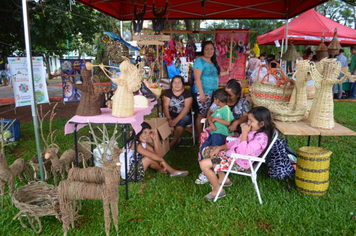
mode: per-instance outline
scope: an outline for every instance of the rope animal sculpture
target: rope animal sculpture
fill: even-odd
[[[87,199],[96,200],[102,200],[104,209],[105,227],[106,235],[109,235],[111,219],[110,218],[110,207],[115,228],[118,232],[118,204],[119,198],[118,191],[120,176],[120,170],[119,153],[115,150],[117,135],[117,126],[115,126],[114,133],[111,138],[108,137],[106,128],[104,125],[102,131],[105,140],[100,140],[94,133],[90,123],[89,124],[90,128],[95,144],[103,146],[103,152],[99,150],[103,164],[103,168],[93,167],[84,169],[74,168],[71,169],[68,175],[68,180],[62,180],[59,185],[58,192],[63,224],[64,235],[66,235],[70,224],[79,217],[73,207],[71,207],[75,200],[83,200]],[[107,150],[112,150],[112,160],[106,162]],[[99,144],[100,141],[104,141],[103,143]]]
[[[117,84],[117,88],[112,98],[113,101],[112,106],[112,115],[116,117],[130,117],[134,115],[134,97],[133,92],[137,91],[141,86],[142,76],[142,72],[134,65],[130,64],[129,60],[125,60],[120,64],[119,68],[115,67],[121,71],[121,76],[112,73],[101,63],[99,66],[107,77]],[[89,70],[95,66],[88,62],[87,62],[85,67]]]
[[[55,152],[53,152],[49,151],[45,153],[45,158],[46,160],[50,160],[52,164],[51,169],[54,179],[54,183],[56,187],[58,183],[57,175],[58,171],[61,174],[62,180],[65,179],[65,173],[68,172],[72,164],[75,163],[76,159],[76,155],[75,150],[71,149],[68,150],[66,150],[59,159]],[[84,163],[86,162],[86,161],[83,154],[84,153],[78,152],[78,156],[82,157],[77,160]]]
[[[0,154],[0,188],[2,200],[2,209],[4,205],[5,187],[6,182],[8,183],[10,196],[12,196],[12,195],[14,191],[14,180],[16,176],[18,176],[20,180],[26,184],[27,183],[25,179],[24,172],[29,180],[30,181],[34,180],[33,179],[33,174],[28,163],[23,159],[21,158],[15,160],[12,165],[8,166],[7,160],[6,159],[5,154],[1,153]]]
[[[45,114],[43,116],[42,108],[42,104],[39,109],[36,110],[37,114],[37,118],[40,123],[40,134],[44,145],[44,149],[41,153],[41,157],[43,162],[44,180],[46,181],[50,178],[51,168],[51,161],[44,158],[45,157],[45,153],[48,152],[54,153],[58,156],[60,152],[60,148],[59,147],[55,142],[56,137],[54,135],[57,130],[52,130],[52,123],[56,113],[54,112],[56,107],[58,103],[56,103],[52,109]],[[40,171],[40,168],[37,155],[36,155],[30,160],[30,164],[34,170],[34,179],[37,179],[37,173],[41,172]],[[49,119],[49,130],[47,136],[44,135],[43,123],[48,114],[50,114]]]

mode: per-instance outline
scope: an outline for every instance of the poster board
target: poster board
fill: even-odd
[[[83,59],[60,59],[61,71],[66,75],[72,75],[74,78],[76,84],[82,84],[83,80],[80,75],[80,71],[84,68],[84,64],[86,62],[91,62],[91,60],[86,60],[84,63]],[[63,90],[62,92],[63,102],[71,102],[80,101],[81,93],[82,92],[69,82],[70,78],[66,76],[62,76],[62,86]]]
[[[245,79],[246,77],[245,72],[246,74],[246,49],[248,42],[249,33],[233,33],[233,44],[232,57],[233,61],[231,65],[231,78],[240,79]],[[228,54],[230,54],[230,47],[229,49],[231,36],[231,31],[247,31],[250,29],[214,29],[217,31],[229,31],[226,33],[216,33],[215,42],[217,59],[221,72],[228,71],[229,69],[230,58],[228,58]],[[229,79],[229,74],[219,77],[219,85],[226,85]],[[243,45],[239,44],[239,42],[242,43],[243,41]]]
[[[10,71],[13,83],[13,88],[15,103],[15,107],[18,107],[31,105],[32,97],[32,93],[29,89],[32,87],[28,72],[27,65],[27,57],[7,57],[10,68]],[[42,57],[32,57],[32,64],[34,87],[35,95],[37,104],[49,103],[49,100],[47,86],[45,75],[45,69],[43,59]]]

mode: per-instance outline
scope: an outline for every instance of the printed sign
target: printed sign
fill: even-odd
[[[81,94],[80,88],[83,82],[83,80],[80,73],[81,71],[84,67],[84,63],[83,59],[60,59],[61,71],[68,76],[62,76],[62,84],[63,92],[62,94],[63,98],[63,102],[71,102],[78,101],[80,100]],[[86,60],[86,62],[91,62],[91,60]],[[73,81],[70,82],[71,78]],[[74,86],[77,85],[77,87]]]
[[[32,82],[28,73],[27,58],[25,57],[8,57],[8,61],[13,82],[13,87],[15,102],[15,107],[19,107],[24,106],[31,105],[32,97],[32,92],[29,90],[32,86]],[[40,104],[45,103],[49,103],[49,100],[45,75],[45,71],[43,59],[42,57],[32,57],[32,64],[34,87],[36,103]]]

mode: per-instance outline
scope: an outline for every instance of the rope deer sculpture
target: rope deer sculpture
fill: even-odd
[[[45,153],[49,152],[53,153],[57,156],[58,156],[60,152],[60,148],[59,147],[55,142],[56,136],[55,138],[54,133],[58,130],[52,130],[52,123],[56,113],[54,112],[56,107],[58,103],[56,103],[53,108],[53,109],[49,111],[45,114],[43,116],[42,107],[41,105],[39,111],[37,109],[37,116],[38,120],[40,123],[40,134],[44,145],[44,149],[42,149],[41,156],[43,165],[44,175],[44,180],[46,181],[50,178],[50,174],[52,164],[50,160],[47,160],[43,157],[45,157]],[[40,171],[40,169],[37,155],[36,155],[30,160],[30,164],[34,170],[34,178],[37,179],[37,176]],[[49,130],[47,136],[44,135],[43,123],[45,119],[50,113],[49,120]]]
[[[109,235],[111,219],[110,218],[110,207],[115,228],[118,232],[118,202],[119,198],[118,191],[120,176],[120,166],[118,149],[116,144],[117,134],[117,128],[115,125],[114,133],[112,137],[108,139],[106,127],[104,125],[102,130],[99,129],[105,137],[101,141],[94,133],[91,125],[89,122],[90,129],[94,139],[95,144],[103,146],[103,151],[99,150],[104,168],[94,167],[90,167],[85,169],[75,168],[70,169],[67,180],[62,180],[59,185],[58,190],[61,214],[62,214],[63,227],[64,235],[67,235],[70,224],[74,225],[74,221],[79,217],[75,208],[75,201],[88,199],[93,200],[102,200],[104,209],[105,227],[106,235]],[[109,149],[113,155],[108,158],[112,160],[107,162],[108,157],[107,153]]]
[[[30,182],[33,180],[33,175],[30,168],[28,163],[24,159],[20,158],[16,159],[13,164],[9,166],[6,159],[4,148],[6,144],[4,142],[3,135],[1,138],[0,167],[0,188],[2,200],[2,209],[4,206],[4,201],[6,182],[8,183],[10,197],[14,191],[14,181],[16,176],[18,176],[20,180],[26,184],[27,183],[25,179],[24,172],[27,176]],[[4,119],[1,119],[0,133],[3,134],[10,128],[14,121],[8,125],[4,126]]]

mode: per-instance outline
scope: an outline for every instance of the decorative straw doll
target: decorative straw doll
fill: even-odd
[[[341,70],[341,64],[334,59],[323,59],[316,65],[312,62],[310,71],[312,79],[315,81],[315,85],[316,91],[311,110],[309,118],[312,127],[326,129],[332,129],[334,126],[334,113],[333,115],[334,106],[333,101],[332,86],[337,83],[343,83],[350,75],[349,71],[339,80],[337,79]]]
[[[133,92],[137,91],[141,87],[141,83],[142,77],[137,67],[131,64],[128,60],[124,60],[120,65],[119,68],[121,72],[120,76],[113,74],[102,64],[99,65],[100,67],[107,77],[117,84],[117,88],[112,98],[113,102],[112,107],[112,115],[116,117],[129,117],[134,115],[134,97]],[[113,75],[114,78],[111,78],[109,74]]]

